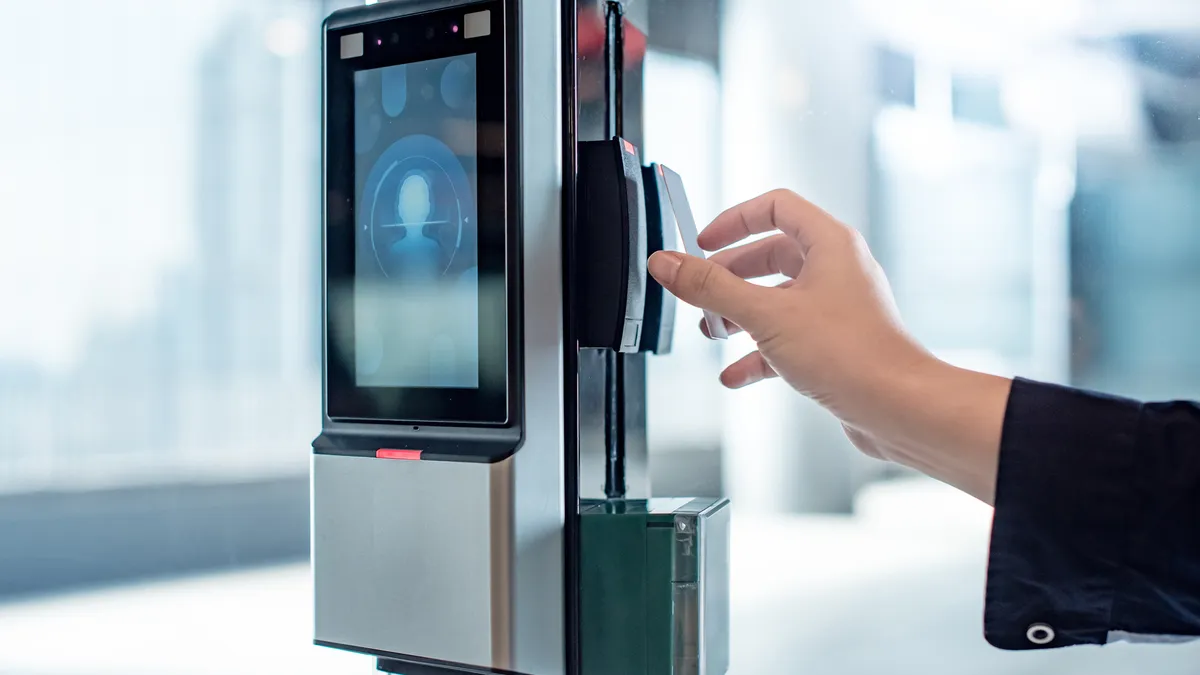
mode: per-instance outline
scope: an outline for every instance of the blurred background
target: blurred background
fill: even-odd
[[[372,660],[310,646],[307,449],[319,426],[319,20],[345,2],[306,0],[0,0],[0,234],[0,637],[0,674],[23,675],[302,673],[369,672]],[[960,365],[1158,399],[1200,396],[1200,4],[1179,0],[630,0],[642,4],[649,50],[641,61],[644,155],[683,174],[699,221],[772,187],[791,187],[864,232],[889,275],[908,326],[937,354]],[[774,382],[726,393],[714,381],[721,366],[751,349],[743,340],[709,343],[693,329],[700,314],[681,307],[674,355],[648,361],[650,466],[655,495],[729,495],[734,501],[733,672],[1018,674],[1195,673],[1199,647],[1118,647],[1018,654],[995,652],[982,639],[981,620],[990,510],[949,489],[855,455],[831,418]]]

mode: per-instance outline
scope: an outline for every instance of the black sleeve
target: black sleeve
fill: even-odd
[[[1145,403],[1019,379],[1013,383],[1004,422],[997,481],[984,622],[987,641],[1001,649],[1028,649],[1104,643],[1118,639],[1171,640],[1200,634],[1200,406],[1194,403]]]

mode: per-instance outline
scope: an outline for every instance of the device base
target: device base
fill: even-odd
[[[431,663],[379,657],[377,661],[377,671],[394,675],[518,675],[518,674],[505,671],[459,665],[439,665]]]

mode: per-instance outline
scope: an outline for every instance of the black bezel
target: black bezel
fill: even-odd
[[[500,0],[488,1],[327,29],[325,39],[325,261],[323,290],[325,301],[325,415],[332,422],[371,422],[503,426],[515,423],[519,372],[519,312],[518,284],[519,228],[510,205],[514,203],[508,177],[516,175],[511,164],[507,81],[505,6]],[[332,290],[355,282],[356,183],[354,141],[354,72],[473,53],[477,54],[478,181],[477,188],[480,278],[504,278],[503,285],[480,285],[480,385],[479,389],[360,387],[354,382],[353,350],[330,350],[334,330],[352,333],[339,336],[339,343],[354,344],[352,321],[335,322],[334,316],[353,316],[353,293],[343,293],[331,312]],[[461,35],[463,14],[485,9],[493,11],[491,35],[467,40]],[[339,54],[342,35],[364,32],[364,55],[344,60]]]

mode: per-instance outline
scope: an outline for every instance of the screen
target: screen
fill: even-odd
[[[475,53],[354,72],[354,135],[355,157],[354,374],[358,387],[443,388],[475,389],[480,386],[480,305],[478,215],[478,140],[476,102],[477,81]]]
[[[507,83],[510,58],[516,58],[505,39],[503,4],[484,2],[328,29],[326,36],[325,59],[324,249],[325,413],[333,420],[485,425],[508,425],[516,405],[519,370],[519,291],[520,222],[508,209],[517,194],[515,158],[509,151],[515,131],[507,123],[513,101]],[[481,13],[491,19],[484,27],[472,18]]]

